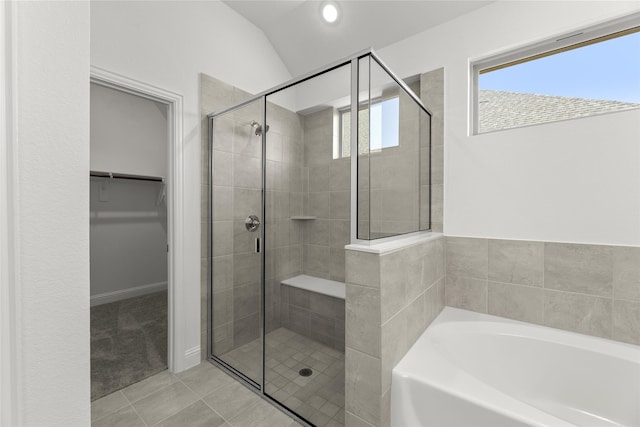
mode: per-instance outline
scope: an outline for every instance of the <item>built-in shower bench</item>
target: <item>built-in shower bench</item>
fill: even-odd
[[[325,295],[344,300],[346,295],[345,288],[345,283],[306,275],[300,275],[284,280],[281,283],[288,286],[297,288],[316,293]]]
[[[345,283],[306,275],[299,275],[281,281],[281,324],[286,328],[336,349],[344,351],[345,294]]]

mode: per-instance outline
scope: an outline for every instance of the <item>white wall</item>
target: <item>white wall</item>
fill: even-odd
[[[90,213],[91,305],[106,303],[166,289],[167,281],[167,217],[166,200],[157,205],[159,193],[163,184],[155,182],[97,178],[92,178],[90,188]],[[108,193],[105,201],[100,200],[100,191]]]
[[[444,230],[447,235],[606,244],[640,245],[640,111],[631,111],[472,136],[468,133],[469,61],[640,10],[638,2],[599,1],[537,2],[505,1],[495,3],[381,50],[380,55],[398,75],[407,76],[445,66],[445,187]]]
[[[157,182],[116,179],[92,178],[90,189],[90,227],[91,305],[107,303],[165,289],[167,284],[167,218],[166,199],[158,199],[164,184]],[[121,91],[91,83],[90,138],[90,160],[91,170],[151,176],[167,177],[168,128],[167,115],[167,105]]]
[[[185,186],[182,193],[185,205],[184,224],[178,224],[178,229],[182,228],[185,243],[184,258],[189,262],[182,266],[184,273],[176,285],[182,290],[174,304],[189,308],[176,336],[176,345],[188,354],[195,354],[200,344],[200,192],[200,142],[199,73],[203,72],[252,93],[260,92],[291,78],[286,68],[262,32],[219,1],[135,2],[91,2],[91,65],[181,94],[184,98],[184,142]],[[179,361],[175,362],[178,369],[188,368]],[[199,350],[196,357],[191,358],[189,363],[198,363]]]
[[[167,177],[168,126],[167,119],[167,106],[152,100],[92,83],[91,87],[90,144],[90,164],[91,170],[107,172],[117,172],[138,175]]]
[[[85,2],[15,2],[15,39],[17,55],[14,71],[17,80],[13,111],[16,115],[14,134],[9,143],[17,154],[13,172],[15,205],[11,207],[15,218],[16,260],[17,359],[14,368],[18,382],[17,391],[19,425],[38,426],[86,426],[90,424],[89,283],[89,112],[89,4]]]

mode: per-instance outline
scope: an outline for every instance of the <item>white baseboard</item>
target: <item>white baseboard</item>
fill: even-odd
[[[163,282],[159,282],[141,286],[106,293],[94,295],[90,297],[90,306],[95,306],[113,302],[130,298],[143,295],[167,290],[167,281]]]
[[[185,363],[186,369],[196,366],[201,363],[201,346],[197,346],[185,351],[184,356]]]

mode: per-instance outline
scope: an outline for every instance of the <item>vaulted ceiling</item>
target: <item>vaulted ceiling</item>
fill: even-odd
[[[334,0],[340,11],[340,17],[337,23],[331,24],[324,22],[321,16],[321,8],[327,2],[318,0],[224,0],[225,3],[262,30],[273,45],[292,75],[297,76],[367,48],[379,49],[484,6],[492,1],[475,1],[452,0],[445,1],[425,0]],[[245,52],[248,56],[252,52]]]

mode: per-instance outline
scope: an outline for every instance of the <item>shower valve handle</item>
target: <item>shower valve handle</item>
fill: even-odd
[[[260,225],[260,221],[259,218],[255,215],[249,215],[245,220],[245,226],[248,231],[252,232],[257,231]]]

